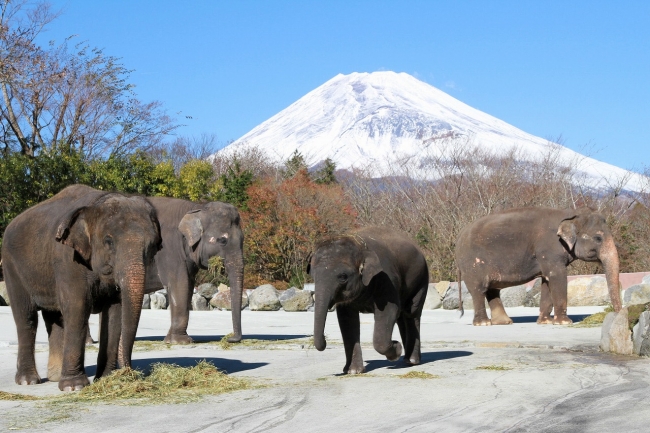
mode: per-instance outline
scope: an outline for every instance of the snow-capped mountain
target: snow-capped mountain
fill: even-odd
[[[465,143],[500,152],[515,147],[520,148],[524,158],[532,160],[548,153],[550,143],[546,140],[527,133],[496,118],[467,105],[436,88],[405,73],[383,72],[340,74],[323,84],[220,151],[227,153],[235,151],[243,146],[256,146],[278,160],[287,160],[296,149],[313,164],[329,158],[336,162],[338,168],[381,166],[384,161],[407,155],[415,157],[431,151],[431,144],[444,145],[451,138],[465,139]],[[595,188],[628,176],[626,190],[639,191],[642,186],[642,176],[609,164],[585,157],[565,147],[560,147],[561,160],[578,162],[578,171],[585,175]]]

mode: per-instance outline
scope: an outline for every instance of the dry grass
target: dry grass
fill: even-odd
[[[508,366],[502,365],[485,365],[483,366],[479,366],[474,369],[479,370],[500,371],[505,371],[510,370],[513,368]]]
[[[440,378],[440,376],[421,371],[410,371],[410,372],[400,375],[396,376],[403,379],[435,379]]]
[[[36,396],[29,395],[23,394],[10,393],[8,392],[0,391],[0,401],[20,401],[39,400],[40,398]]]
[[[81,390],[80,392],[68,394],[52,400],[52,403],[102,402],[119,402],[123,404],[141,404],[184,403],[198,400],[205,395],[213,395],[250,388],[252,384],[248,380],[229,376],[219,370],[208,362],[202,361],[193,367],[182,367],[172,364],[158,363],[154,364],[150,375],[145,377],[142,372],[131,369],[121,369]]]

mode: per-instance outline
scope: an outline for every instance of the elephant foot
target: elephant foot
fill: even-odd
[[[491,320],[491,324],[494,325],[509,325],[514,323],[510,317],[506,315],[507,316],[498,317],[500,316],[495,317],[493,316]]]
[[[402,348],[403,350],[401,343],[397,341],[392,341],[392,345],[390,350],[385,355],[388,360],[392,362],[398,361],[400,358],[402,354]]]
[[[556,315],[554,318],[552,323],[555,325],[569,325],[573,323],[573,322],[568,316],[564,315]]]
[[[169,333],[166,337],[165,336],[164,343],[169,344],[176,344],[183,345],[192,344],[193,340],[189,335],[185,334],[173,334]]]
[[[352,375],[365,373],[365,368],[362,362],[360,365],[354,364],[356,365],[352,365],[349,367],[344,367],[343,372],[345,374],[350,374]]]
[[[66,392],[78,391],[89,385],[89,381],[85,373],[83,376],[79,376],[59,379],[59,390]]]
[[[48,380],[52,382],[56,382],[60,381],[61,375],[61,369],[59,368],[57,369],[48,369]]]
[[[537,324],[553,324],[553,319],[551,316],[547,315],[540,315],[537,320]]]
[[[417,356],[412,355],[410,358],[404,360],[404,363],[407,365],[411,365],[411,366],[420,364],[421,360],[420,361],[420,356],[415,357]]]
[[[489,318],[485,317],[475,317],[473,320],[473,325],[476,326],[491,326],[492,324],[491,320]]]
[[[41,379],[39,375],[34,371],[29,373],[22,373],[18,372],[15,377],[16,384],[21,385],[35,385],[41,383]]]
[[[242,340],[242,336],[241,334],[239,335],[234,335],[230,336],[227,340],[228,343],[237,343],[241,341]]]

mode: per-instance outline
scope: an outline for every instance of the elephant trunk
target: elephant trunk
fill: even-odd
[[[231,301],[231,309],[233,328],[233,334],[228,340],[228,342],[233,343],[241,341],[242,337],[241,318],[244,269],[243,255],[241,251],[225,263],[225,267],[229,278]]]
[[[121,290],[122,313],[121,317],[122,323],[118,349],[118,368],[131,367],[131,356],[141,312],[144,294],[146,274],[142,258],[138,260],[133,260],[125,268],[123,277],[119,279],[119,283]]]
[[[326,346],[324,331],[325,324],[331,298],[326,292],[315,290],[315,305],[314,309],[315,313],[314,318],[314,346],[319,351],[325,350]]]
[[[600,251],[599,258],[604,268],[611,302],[615,312],[619,312],[622,309],[620,292],[619,269],[619,258],[615,244],[612,236],[606,236]]]

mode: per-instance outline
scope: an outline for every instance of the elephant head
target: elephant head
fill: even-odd
[[[162,246],[159,224],[153,207],[142,197],[126,197],[119,194],[104,194],[91,200],[88,196],[78,200],[59,222],[56,240],[74,249],[74,259],[89,268],[98,279],[101,287],[116,287],[121,293],[121,328],[118,351],[118,363],[119,367],[130,366],[131,355],[140,316],[147,272],[154,268],[153,263],[154,256]]]
[[[322,351],[327,347],[324,335],[324,328],[328,311],[336,304],[352,302],[362,294],[364,288],[368,286],[373,277],[382,271],[381,263],[376,253],[366,248],[365,243],[361,240],[352,237],[345,236],[324,241],[316,246],[306,271],[314,278],[315,286],[314,344],[317,350]]]
[[[604,217],[595,213],[584,211],[564,219],[560,224],[557,233],[563,243],[566,250],[575,258],[590,262],[600,262],[604,268],[610,297],[614,309],[617,313],[621,308],[619,273],[619,258],[613,237],[607,225]]]
[[[242,339],[241,322],[241,311],[244,269],[243,254],[243,235],[240,225],[240,217],[236,208],[229,204],[218,202],[209,202],[200,209],[190,211],[184,216],[179,224],[178,228],[187,241],[188,255],[201,269],[207,269],[211,257],[218,256],[224,260],[224,265],[228,276],[231,289],[231,306],[233,325],[233,336],[229,338],[228,342],[238,342]]]

